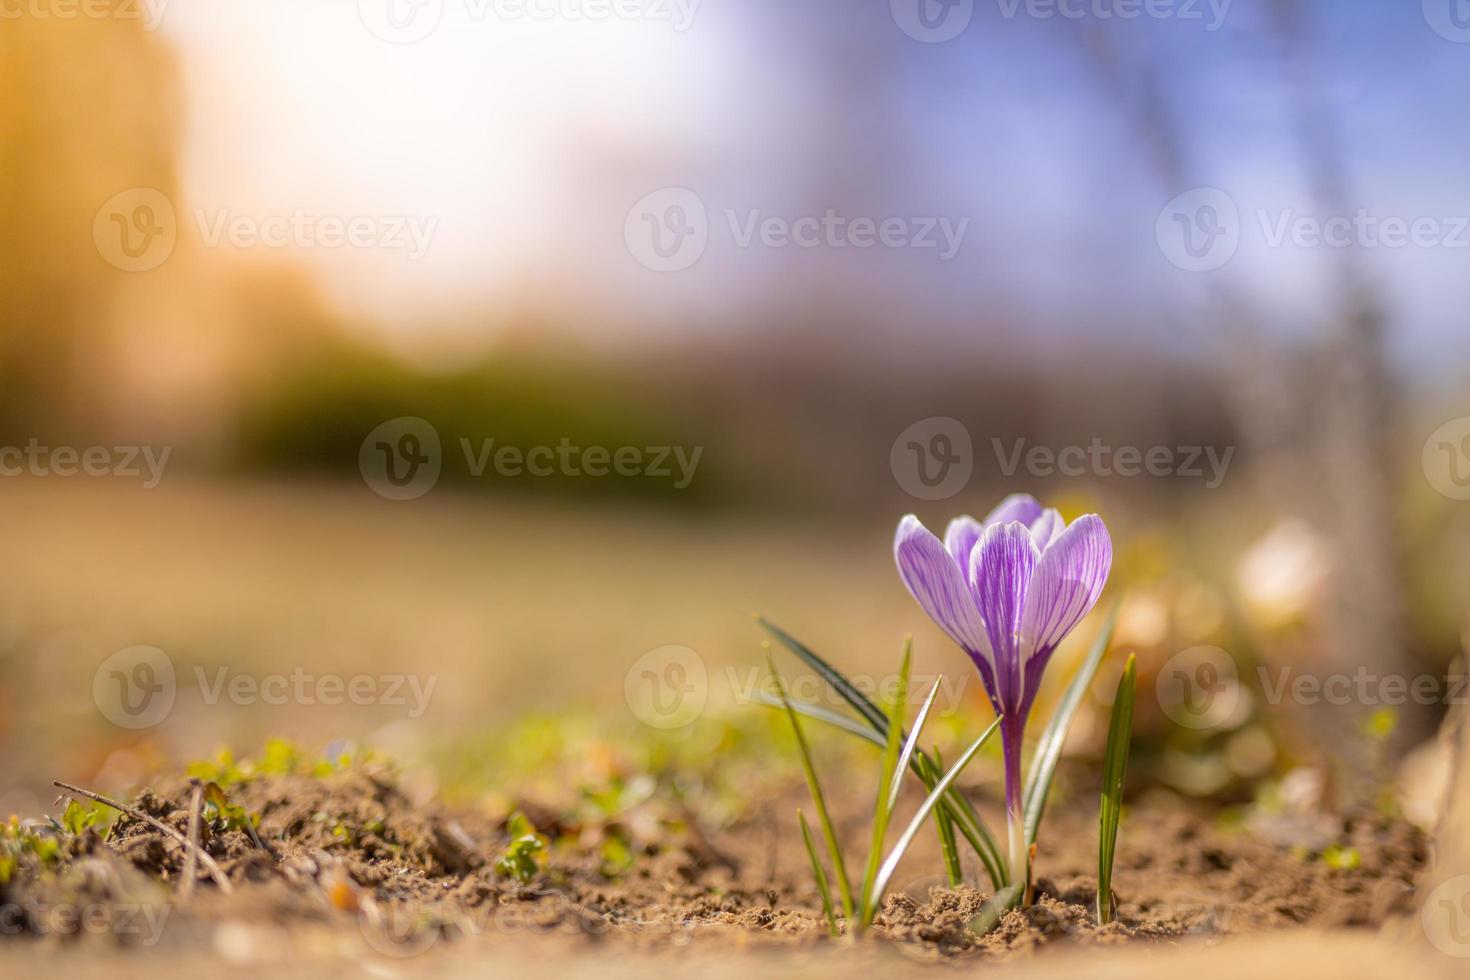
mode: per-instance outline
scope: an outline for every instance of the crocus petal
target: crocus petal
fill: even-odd
[[[1044,552],[1049,545],[1066,527],[1066,522],[1055,508],[1049,508],[1042,513],[1030,527],[1031,535],[1039,550]]]
[[[991,659],[992,655],[981,617],[960,567],[941,542],[913,515],[908,515],[899,523],[894,544],[895,559],[901,579],[926,613],[958,644],[974,658]]]
[[[984,526],[972,517],[966,515],[952,519],[948,524],[945,535],[945,546],[961,570],[968,570],[971,553],[984,531]]]
[[[1030,651],[1023,643],[1022,616],[1034,571],[1040,556],[1026,525],[1019,520],[990,526],[971,555],[969,582],[992,648],[996,688],[995,697],[1008,712],[1019,708],[1024,691],[1023,664]]]
[[[986,529],[997,524],[1019,521],[1029,526],[1043,513],[1042,505],[1030,494],[1018,493],[1007,496],[989,513],[981,523]]]
[[[1112,560],[1111,540],[1105,525],[1096,515],[1084,515],[1054,538],[1036,565],[1021,623],[1021,632],[1033,650],[1049,653],[1093,608],[1107,580]]]

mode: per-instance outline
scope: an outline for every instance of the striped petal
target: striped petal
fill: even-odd
[[[1036,565],[1021,623],[1021,632],[1033,650],[1049,654],[1095,605],[1108,578],[1112,557],[1111,539],[1105,525],[1097,515],[1085,515],[1066,528],[1051,541]]]
[[[989,526],[972,554],[969,570],[969,582],[992,648],[996,688],[995,697],[1008,713],[1019,709],[1024,692],[1023,664],[1030,651],[1023,641],[1022,618],[1027,596],[1040,555],[1025,524],[1017,521]]]
[[[945,535],[945,547],[961,569],[968,569],[970,556],[974,548],[984,531],[984,525],[967,515],[953,518],[948,524]]]
[[[913,515],[908,515],[899,523],[894,544],[894,554],[900,577],[910,592],[929,616],[973,658],[991,659],[992,655],[982,619],[959,566],[941,542]]]
[[[988,528],[997,524],[1018,521],[1029,526],[1039,518],[1043,511],[1042,505],[1030,494],[1018,493],[1007,496],[989,513],[981,523],[983,527]]]
[[[1044,552],[1049,545],[1066,527],[1066,522],[1055,508],[1049,508],[1042,513],[1030,527],[1031,535],[1039,550]]]

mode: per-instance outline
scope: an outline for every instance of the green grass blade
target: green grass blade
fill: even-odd
[[[939,802],[948,788],[973,759],[980,749],[999,727],[1000,720],[996,719],[982,735],[968,747],[957,761],[944,775],[921,805],[895,844],[887,859],[883,863],[873,887],[871,900],[865,907],[865,925],[871,922],[888,883],[907,849],[931,812]]]
[[[825,918],[827,922],[830,935],[834,937],[840,935],[827,876],[820,860],[811,831],[802,811],[798,808],[797,813],[804,842],[812,867],[815,880],[821,899]]]
[[[952,789],[946,795],[941,811],[941,834],[947,823],[949,838],[953,839],[956,827],[981,859],[992,882],[998,888],[1005,884],[1003,865],[998,856],[997,846],[975,814],[968,800]],[[789,705],[798,714],[824,722],[881,748],[886,747],[886,740],[871,728],[841,714],[803,702],[795,701]],[[929,768],[930,761],[920,750],[909,762],[910,769],[928,790],[932,790],[938,779],[937,770]],[[787,705],[778,697],[757,691],[752,698],[758,703],[784,711]],[[958,855],[945,852],[946,863],[951,865],[956,884],[960,879]],[[970,815],[967,823],[966,810]]]
[[[799,749],[799,753],[808,785],[814,801],[820,826],[829,851],[845,916],[851,918],[853,914],[851,889],[842,855],[805,737],[795,711],[792,707],[783,684],[768,656],[768,664],[779,694],[784,703]]]
[[[904,743],[891,776],[887,797],[887,810],[890,817],[898,799],[902,778],[912,759],[920,735],[940,688],[941,680],[937,678],[915,718],[912,729]]]
[[[867,911],[875,878],[878,871],[889,818],[892,811],[890,800],[893,785],[897,780],[908,685],[912,660],[912,638],[906,641],[894,697],[888,708],[888,733],[877,787],[872,824],[872,838],[858,903],[858,923],[860,929],[868,920]]]
[[[1121,603],[1115,603],[1093,646],[1064,694],[1040,739],[1029,773],[1023,797],[1025,838],[1028,845],[1035,842],[1055,771],[1072,720],[1110,644]]]
[[[780,643],[822,677],[880,736],[880,744],[886,744],[887,721],[882,712],[838,671],[808,647],[763,617],[757,617],[757,622]],[[945,796],[944,806],[963,836],[980,857],[994,885],[998,888],[1007,884],[1006,862],[1002,858],[998,844],[969,800],[959,793],[952,791]],[[940,778],[940,768],[920,749],[911,760],[910,767],[931,791]]]
[[[1018,882],[998,890],[985,904],[977,915],[967,924],[967,928],[976,935],[983,936],[993,929],[1003,913],[1014,905],[1019,897],[1023,886]]]
[[[861,723],[839,713],[800,701],[792,701],[790,707],[803,716],[819,720],[872,743],[881,748],[886,747],[886,739]],[[786,704],[778,697],[758,691],[751,696],[757,703],[783,711]]]
[[[935,822],[948,882],[952,889],[963,882],[963,869],[958,852],[953,821],[950,815],[948,806],[942,805],[935,810]],[[944,762],[937,747],[934,753],[936,764],[942,767]]]
[[[886,738],[887,722],[881,710],[855,687],[838,671],[799,641],[762,617],[758,617],[757,622],[770,633],[786,648],[806,663],[817,673],[874,728]]]
[[[1115,697],[1107,740],[1099,819],[1099,868],[1096,912],[1099,924],[1106,924],[1114,918],[1111,884],[1117,836],[1121,815],[1122,798],[1131,738],[1136,684],[1136,657],[1130,654]]]

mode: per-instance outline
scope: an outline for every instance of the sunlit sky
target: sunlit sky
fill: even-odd
[[[588,331],[683,329],[708,320],[739,329],[741,310],[768,311],[772,297],[825,298],[954,335],[997,317],[1058,335],[1127,329],[1143,340],[1188,350],[1201,343],[1197,299],[1211,275],[1244,296],[1274,331],[1310,334],[1330,312],[1334,249],[1267,246],[1265,224],[1288,214],[1323,217],[1298,145],[1280,42],[1262,15],[1269,0],[1235,0],[1217,31],[1203,21],[1031,18],[1009,0],[977,0],[972,23],[953,41],[930,45],[903,34],[885,3],[844,0],[646,0],[644,19],[530,18],[473,0],[419,0],[438,26],[414,44],[382,40],[388,2],[415,28],[411,0],[174,0],[163,23],[183,62],[189,121],[183,171],[185,208],[258,217],[292,212],[413,221],[432,232],[422,258],[403,248],[301,248],[343,307],[401,338],[436,320],[482,321],[529,301],[585,319]],[[1350,207],[1384,217],[1452,219],[1469,213],[1470,134],[1463,122],[1470,47],[1435,34],[1418,3],[1317,3],[1318,102],[1342,129]],[[1409,365],[1463,364],[1469,230],[1461,247],[1374,249],[1363,254],[1391,307],[1396,356]],[[733,226],[754,216],[819,216],[829,208],[848,216],[969,218],[959,252],[948,262],[921,250],[741,247]],[[1223,269],[1194,274],[1171,266],[1155,240],[1155,220],[1169,198],[1198,185],[1224,188],[1241,210],[1241,248]],[[624,221],[635,201],[666,186],[694,190],[709,212],[709,247],[693,267],[673,273],[645,269],[624,244]],[[1183,136],[1183,186],[1171,186],[1155,170],[1125,101],[1101,74],[1085,40],[1097,31],[1125,66],[1150,65]]]

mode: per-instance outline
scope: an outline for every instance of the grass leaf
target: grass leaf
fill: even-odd
[[[806,779],[813,798],[822,832],[829,851],[845,915],[851,918],[853,914],[851,889],[841,852],[806,740],[796,713],[788,697],[784,684],[768,655],[767,661],[779,695],[783,702],[797,742]]]
[[[912,758],[920,735],[940,688],[941,678],[936,680],[915,718],[912,729],[905,741],[891,776],[887,799],[888,814],[890,817],[898,798],[902,777]]]
[[[1057,706],[1037,746],[1023,796],[1025,838],[1027,845],[1034,844],[1050,790],[1051,784],[1071,722],[1109,646],[1117,619],[1120,603],[1115,603],[1092,647]]]
[[[1136,683],[1136,657],[1130,654],[1116,693],[1108,732],[1099,818],[1099,869],[1096,912],[1099,924],[1106,924],[1114,918],[1111,884],[1118,829],[1121,816],[1122,796],[1131,739]]]
[[[999,727],[1000,719],[996,719],[978,739],[970,745],[957,761],[942,777],[924,801],[899,838],[880,869],[872,890],[871,902],[865,907],[864,925],[871,922],[887,885],[908,847],[921,828],[924,821],[939,802],[948,788],[973,759],[980,749]]]
[[[848,733],[864,739],[882,748],[886,746],[886,739],[870,728],[842,714],[814,705],[799,701],[792,701],[789,706],[801,715],[825,722]],[[778,697],[758,691],[751,696],[754,701],[772,708],[785,710],[786,704]]]
[[[869,908],[872,897],[872,889],[878,870],[895,792],[895,787],[901,775],[898,769],[908,687],[912,661],[912,638],[906,641],[896,687],[888,712],[888,732],[877,789],[872,824],[872,840],[863,878],[858,907],[859,924],[866,924],[870,919]],[[913,735],[904,743],[912,746]]]
[[[816,884],[821,898],[824,915],[828,925],[829,934],[835,938],[839,935],[839,930],[827,876],[818,855],[811,831],[802,811],[798,809],[797,814],[805,846],[811,863]]]
[[[945,865],[948,884],[952,889],[963,883],[963,868],[959,860],[953,820],[947,806],[939,806],[935,812],[936,829],[940,842],[940,849]],[[943,760],[937,746],[934,752],[934,758],[937,765],[943,768]]]
[[[967,928],[976,935],[983,936],[993,929],[1003,913],[1014,905],[1020,895],[1023,884],[1018,882],[997,891],[985,904],[977,915],[968,923]]]
[[[787,649],[822,677],[879,735],[878,743],[886,745],[887,721],[882,712],[838,671],[808,647],[763,617],[757,617],[757,623]],[[943,805],[958,829],[983,862],[994,885],[998,888],[1007,884],[1006,862],[1002,858],[998,844],[969,800],[952,789],[944,798]],[[920,749],[910,761],[910,768],[931,791],[939,780],[941,769]]]

